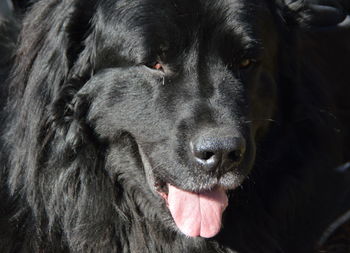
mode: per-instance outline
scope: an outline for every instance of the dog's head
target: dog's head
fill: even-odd
[[[220,1],[212,4],[189,1],[134,1],[132,5],[117,1],[111,5],[101,4],[95,18],[96,56],[95,73],[79,92],[79,96],[85,96],[90,103],[86,118],[98,138],[112,145],[118,141],[120,134],[126,134],[134,140],[136,148],[135,155],[140,157],[149,188],[154,196],[167,204],[180,230],[191,236],[212,237],[220,228],[221,214],[227,204],[226,191],[238,187],[250,171],[254,162],[256,137],[265,129],[273,112],[276,94],[275,86],[277,39],[271,14],[263,3],[235,1],[231,3]],[[115,160],[119,153],[110,151],[110,159]]]
[[[49,3],[40,2],[34,6],[25,22],[21,36],[24,41],[18,51],[18,63],[14,73],[13,89],[21,103],[14,103],[15,132],[22,138],[12,144],[20,154],[14,163],[17,167],[10,174],[13,190],[24,189],[34,196],[28,200],[30,205],[52,215],[49,219],[52,224],[58,220],[69,230],[77,231],[78,223],[92,221],[106,223],[104,217],[115,215],[112,210],[120,201],[115,193],[115,186],[119,184],[118,194],[132,194],[137,191],[142,191],[137,204],[146,202],[162,207],[162,217],[174,220],[180,230],[190,236],[212,237],[219,231],[222,213],[227,204],[227,191],[236,189],[251,171],[254,162],[256,141],[263,135],[274,112],[277,96],[277,81],[279,74],[280,39],[277,32],[278,4],[273,1],[189,1],[185,0],[157,1],[152,0],[116,1],[74,0]],[[92,205],[87,197],[92,195],[98,204]],[[57,218],[61,212],[72,212]],[[83,213],[81,206],[89,206]],[[36,180],[44,183],[35,185]]]

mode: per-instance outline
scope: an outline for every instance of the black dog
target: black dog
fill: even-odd
[[[350,173],[345,164],[350,157],[350,73],[347,61],[350,56],[350,42],[349,1],[213,0],[43,0],[33,4],[20,24],[19,44],[15,47],[16,24],[6,21],[1,26],[2,79],[7,75],[9,82],[1,81],[2,106],[1,123],[1,165],[0,252],[234,252],[312,252],[328,226],[350,208]]]

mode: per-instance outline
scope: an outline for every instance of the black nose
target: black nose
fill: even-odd
[[[208,171],[214,171],[216,170],[225,171],[231,168],[231,167],[240,163],[242,159],[243,155],[245,151],[245,141],[243,137],[229,136],[226,135],[222,136],[213,134],[211,135],[204,135],[197,138],[191,142],[191,150],[194,157],[196,163],[204,168]]]

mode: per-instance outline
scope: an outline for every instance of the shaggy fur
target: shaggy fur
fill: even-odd
[[[4,20],[0,27],[1,132],[0,197],[0,252],[7,252],[224,252],[258,253],[293,252],[312,252],[323,232],[333,220],[350,208],[350,173],[344,165],[350,157],[350,93],[348,60],[350,56],[349,1],[215,0],[42,0],[33,4],[20,24],[19,42],[15,47],[16,23]],[[163,198],[157,193],[159,185],[165,193],[167,182],[187,191],[200,192],[219,185],[229,191],[229,205],[225,212],[222,231],[212,239],[186,237],[178,230]],[[239,151],[229,156],[231,163],[211,171],[197,164],[190,144],[204,137],[221,146],[215,136],[234,136],[246,144]]]

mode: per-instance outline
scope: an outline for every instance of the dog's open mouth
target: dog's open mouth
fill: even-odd
[[[214,187],[212,190],[203,191],[198,193],[186,191],[178,188],[170,184],[162,183],[158,183],[156,186],[158,192],[164,199],[179,230],[187,236],[195,237],[200,236],[206,238],[214,237],[221,229],[221,222],[223,213],[228,204],[228,198],[225,189],[219,186]]]

